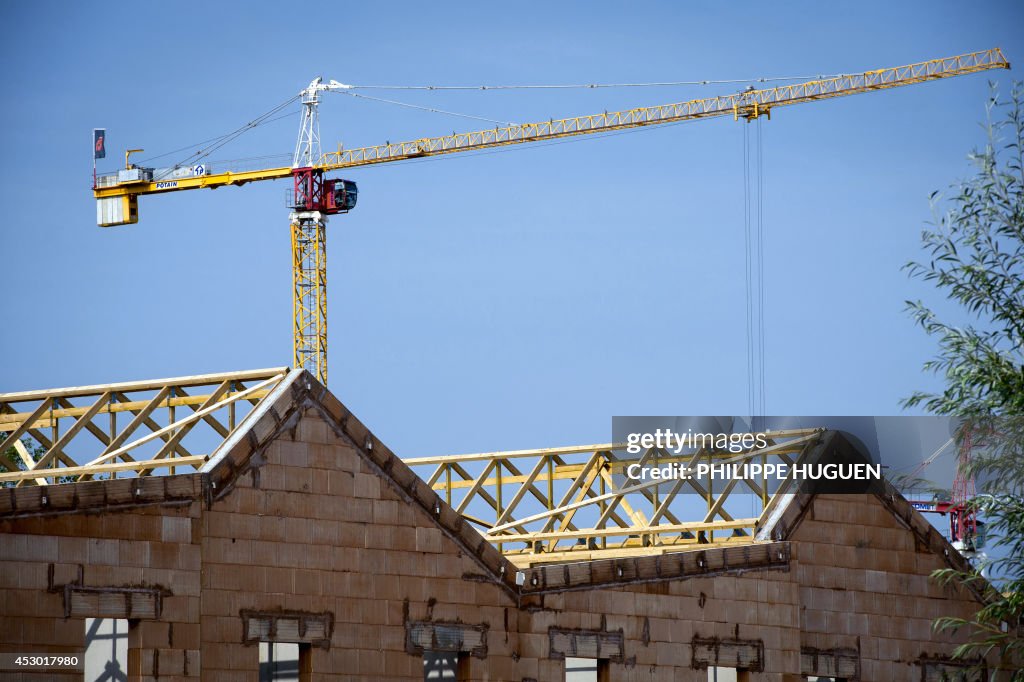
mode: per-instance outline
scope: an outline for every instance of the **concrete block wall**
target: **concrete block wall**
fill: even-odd
[[[874,495],[821,495],[814,499],[808,512],[791,537],[794,547],[794,575],[800,594],[800,622],[803,646],[823,650],[838,648],[856,649],[860,654],[862,680],[922,679],[919,663],[922,657],[948,657],[962,638],[932,631],[931,622],[941,616],[967,617],[979,607],[971,595],[961,588],[940,586],[929,578],[931,571],[948,567],[943,558],[926,545]]]
[[[243,641],[240,609],[271,613],[287,611],[334,614],[330,648],[311,647],[312,669],[317,680],[386,679],[423,680],[423,658],[406,651],[406,622],[413,621],[457,622],[488,627],[486,662],[470,661],[484,679],[512,679],[514,641],[506,637],[505,625],[517,602],[498,583],[482,581],[483,568],[469,557],[465,549],[444,534],[422,508],[407,503],[397,489],[352,444],[334,433],[317,413],[308,412],[298,424],[293,440],[282,437],[265,452],[265,463],[237,480],[235,488],[203,514],[203,597],[201,607],[203,672],[209,679],[251,681],[258,666],[258,647]]]
[[[140,676],[152,676],[155,661],[162,680],[199,680],[199,607],[201,588],[200,504],[196,502],[185,506],[147,507],[101,514],[66,514],[0,521],[0,651],[23,653],[82,653],[85,647],[86,618],[66,615],[65,585],[80,586],[92,589],[147,589],[160,593],[160,621],[140,621],[129,630],[129,648],[150,652],[138,659]],[[81,681],[82,673],[49,671],[36,674],[20,673],[21,679]],[[113,613],[111,617],[123,618],[129,614]]]
[[[617,680],[668,680],[707,681],[707,671],[693,667],[692,646],[693,638],[758,643],[763,647],[762,671],[750,673],[753,682],[782,681],[785,673],[799,670],[800,633],[798,623],[799,592],[787,570],[752,570],[738,575],[724,575],[593,591],[577,591],[545,596],[543,601],[546,611],[535,611],[526,615],[523,629],[543,634],[535,655],[544,658],[547,647],[546,628],[551,625],[623,631],[625,641],[625,662],[611,662],[611,678]]]

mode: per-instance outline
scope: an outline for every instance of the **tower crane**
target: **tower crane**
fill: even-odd
[[[960,425],[960,442],[951,494],[948,499],[909,499],[911,506],[923,513],[933,513],[948,517],[948,538],[954,547],[969,557],[974,557],[976,552],[985,546],[985,523],[978,518],[978,511],[971,503],[976,494],[976,483],[972,465],[973,451],[978,444],[975,440],[975,436],[984,434],[985,430],[975,424],[967,422]],[[954,436],[930,457],[925,460],[907,477],[912,480],[933,462],[941,451],[955,440]]]
[[[318,110],[321,92],[348,90],[354,86],[317,78],[301,91],[302,121],[291,166],[241,172],[214,172],[204,165],[158,169],[131,165],[128,150],[124,169],[95,177],[93,190],[97,203],[97,223],[104,227],[138,222],[138,197],[288,178],[292,180],[290,215],[293,276],[293,365],[310,371],[325,385],[327,380],[326,228],[328,216],[346,213],[355,207],[358,189],[354,181],[326,177],[330,172],[376,164],[576,136],[722,116],[751,120],[770,115],[773,108],[842,96],[871,92],[1010,66],[998,47],[983,51],[765,89],[750,89],[739,93],[675,103],[524,124],[514,124],[481,131],[423,138],[410,141],[321,153]]]

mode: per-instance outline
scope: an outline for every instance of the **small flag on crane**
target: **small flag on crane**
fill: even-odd
[[[105,129],[94,129],[94,159],[101,159],[105,158]]]

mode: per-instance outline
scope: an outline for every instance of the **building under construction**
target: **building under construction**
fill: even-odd
[[[93,186],[99,226],[136,224],[140,197],[288,179],[292,257],[293,367],[142,382],[0,394],[0,672],[20,680],[85,680],[481,680],[511,682],[642,680],[737,682],[967,680],[967,663],[952,658],[965,636],[934,632],[933,619],[977,612],[985,587],[939,586],[928,575],[941,568],[969,569],[967,561],[887,483],[870,494],[815,494],[792,483],[770,488],[767,479],[735,479],[717,488],[682,478],[631,485],[623,475],[631,467],[724,462],[738,457],[711,447],[676,455],[654,446],[632,453],[616,443],[536,450],[428,457],[395,455],[327,389],[326,221],[356,207],[357,184],[327,174],[380,164],[720,117],[746,122],[768,117],[774,109],[1010,67],[1000,50],[992,50],[669,104],[557,119],[322,153],[317,110],[321,94],[365,88],[316,78],[296,96],[219,140],[215,147],[268,120],[294,101],[303,109],[292,166],[246,170],[199,164],[209,149],[167,169],[133,165],[126,149],[124,169],[98,174],[95,161],[106,157],[104,129],[94,129]],[[738,458],[759,463],[811,464],[855,452],[840,432],[811,428],[772,432],[769,441],[745,448]]]
[[[668,455],[651,451],[628,457],[615,445],[408,459],[395,455],[307,370],[272,370],[0,395],[2,448],[16,447],[25,462],[0,475],[0,649],[4,654],[29,653],[88,657],[98,642],[123,639],[124,656],[100,652],[107,680],[500,680],[504,681],[633,680],[871,681],[968,679],[951,652],[966,636],[934,632],[933,618],[972,615],[984,596],[959,586],[942,587],[928,578],[936,568],[968,568],[965,559],[891,486],[876,495],[817,495],[747,484],[746,497],[759,501],[755,515],[738,514],[734,487],[690,495],[681,480],[624,493],[616,478],[628,464]],[[807,430],[778,433],[751,457],[796,463],[852,447],[838,431]],[[12,679],[81,680],[82,666],[43,670],[13,666],[8,655],[3,668]],[[23,437],[39,443],[39,453],[26,452]]]

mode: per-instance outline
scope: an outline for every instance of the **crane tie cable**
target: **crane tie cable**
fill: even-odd
[[[174,167],[180,167],[189,163],[193,163],[203,158],[237,138],[241,135],[261,125],[294,115],[294,111],[276,116],[280,111],[299,99],[301,95],[294,95],[275,107],[233,131],[201,142],[159,155],[146,158],[139,163],[143,163],[155,160],[209,143],[209,146],[198,150],[174,164]]]
[[[500,125],[513,126],[517,124],[511,122],[492,119],[484,117],[435,108],[417,105],[405,102],[375,97],[344,91],[331,91],[357,98],[385,103],[420,110],[447,115],[483,121]]]
[[[628,88],[643,87],[666,87],[750,83],[762,83],[784,81],[817,80],[842,77],[846,74],[819,75],[813,76],[763,77],[757,78],[684,81],[624,83],[562,84],[524,84],[502,85],[349,85],[349,89],[406,90],[437,91],[466,90],[483,90],[570,89]]]

